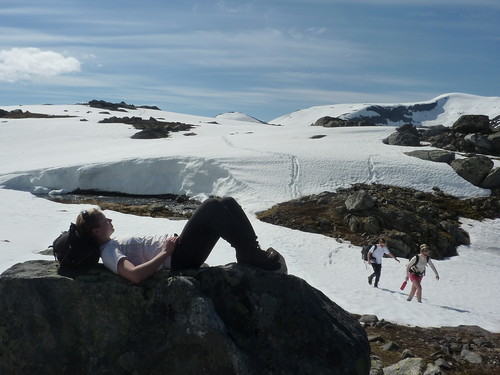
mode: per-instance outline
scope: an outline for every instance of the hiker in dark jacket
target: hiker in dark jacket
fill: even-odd
[[[379,280],[380,280],[382,265],[382,259],[385,254],[393,258],[397,261],[400,262],[389,250],[386,244],[385,238],[381,237],[378,242],[378,244],[373,246],[369,251],[367,255],[367,260],[371,265],[374,271],[373,274],[368,277],[368,281],[371,286],[374,277],[375,278],[374,287],[378,287]]]
[[[422,289],[421,282],[425,273],[427,265],[431,267],[435,274],[438,281],[439,279],[439,275],[429,256],[430,252],[429,246],[423,243],[420,247],[420,253],[411,259],[407,266],[407,275],[405,279],[407,282],[408,278],[412,283],[412,287],[408,297],[406,301],[411,301],[416,292],[418,302],[422,303]]]

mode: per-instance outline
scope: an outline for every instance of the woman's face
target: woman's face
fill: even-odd
[[[110,238],[111,236],[114,232],[114,228],[112,224],[112,219],[108,219],[103,213],[99,213],[98,222],[98,226],[93,229],[97,235],[98,237],[105,238]]]

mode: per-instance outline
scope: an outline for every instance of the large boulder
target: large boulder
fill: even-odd
[[[500,188],[500,167],[498,168],[493,168],[484,179],[481,183],[480,187],[491,189],[496,189]]]
[[[345,205],[348,211],[357,211],[369,209],[373,208],[375,204],[373,198],[364,190],[359,190],[348,196],[345,202]]]
[[[30,261],[11,267],[0,276],[0,374],[259,374],[369,374],[370,348],[364,329],[356,319],[302,279],[293,276],[268,272],[234,264],[181,272],[162,271],[140,284],[134,285],[99,266],[78,274],[59,274],[57,264],[51,261]]]
[[[494,163],[489,157],[482,155],[453,160],[450,164],[457,174],[472,184],[478,186],[480,186],[482,182],[491,171],[494,165]]]
[[[416,157],[425,160],[436,162],[441,162],[449,164],[455,159],[455,153],[447,151],[441,150],[413,150],[415,151],[405,152],[406,155]]]
[[[464,134],[477,133],[485,133],[487,134],[491,132],[490,125],[489,117],[485,115],[463,115],[453,124],[452,129],[455,132]]]
[[[500,130],[497,130],[495,133],[491,134],[488,136],[488,140],[490,141],[493,146],[495,154],[496,155],[500,155]]]
[[[420,138],[416,135],[410,132],[400,132],[396,131],[383,140],[383,143],[390,145],[407,146],[420,146]]]

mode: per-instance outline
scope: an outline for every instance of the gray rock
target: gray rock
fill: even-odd
[[[419,137],[419,134],[417,128],[412,124],[406,124],[399,126],[396,130],[397,132],[404,133],[412,134],[418,137]]]
[[[480,186],[484,188],[491,189],[500,188],[500,168],[493,168],[484,179],[481,183]]]
[[[407,358],[393,365],[384,368],[384,375],[420,375],[424,372],[427,367],[425,361],[421,358]]]
[[[466,232],[457,225],[449,222],[450,221],[440,221],[440,226],[448,233],[455,238],[457,242],[462,244],[469,245],[470,243],[470,238],[467,232]]]
[[[496,155],[498,155],[500,152],[500,131],[496,131],[494,134],[490,134],[488,137],[488,139],[491,143],[492,144]]]
[[[438,366],[434,364],[429,363],[423,373],[423,375],[443,375],[443,373],[442,369]]]
[[[439,150],[416,150],[404,153],[407,155],[419,158],[425,160],[436,162],[441,162],[449,164],[453,160],[455,159],[455,154],[454,152]]]
[[[456,132],[464,134],[477,133],[490,133],[489,121],[489,117],[484,115],[463,115],[453,124],[452,129]]]
[[[475,147],[478,151],[483,151],[487,153],[488,153],[494,150],[493,144],[492,143],[488,138],[488,137],[482,134],[478,133],[472,133],[474,134],[469,134],[464,137],[464,141],[469,143]]]
[[[402,353],[401,354],[401,358],[410,358],[415,357],[415,356],[411,350],[409,349],[404,349]]]
[[[378,318],[376,315],[370,314],[365,314],[361,316],[360,321],[361,323],[365,323],[372,324],[378,322]]]
[[[0,374],[130,374],[134,373],[161,374],[292,374],[296,373],[339,374],[369,374],[370,347],[364,330],[356,319],[302,279],[292,276],[263,271],[234,264],[181,272],[162,271],[140,284],[134,285],[100,266],[80,273],[59,274],[54,261],[30,261],[11,267],[0,276]]]
[[[411,133],[405,132],[395,132],[390,135],[385,140],[384,138],[383,143],[390,145],[409,146],[420,146],[420,139],[418,136]]]
[[[345,205],[348,211],[359,211],[369,209],[374,207],[374,203],[373,199],[367,192],[363,190],[359,190],[349,196],[345,201]]]
[[[372,355],[371,358],[371,364],[370,375],[384,375],[382,359],[376,356]]]
[[[476,353],[466,349],[463,349],[460,355],[467,361],[470,363],[475,364],[481,364],[482,362],[482,358],[480,354]]]
[[[383,337],[377,334],[378,335],[369,335],[368,338],[369,342],[376,342],[383,343],[384,341]]]
[[[400,347],[399,346],[398,344],[392,341],[391,341],[381,346],[381,349],[387,351],[398,351]]]
[[[440,358],[436,360],[434,364],[440,368],[445,370],[449,370],[452,369],[452,365],[444,359],[442,358]]]
[[[475,156],[463,159],[457,159],[451,162],[450,164],[457,174],[474,185],[479,186],[492,169],[494,164],[492,160],[485,156],[481,155],[479,156]]]
[[[443,125],[436,125],[423,130],[423,134],[427,137],[430,137],[446,133],[449,131],[449,128]]]

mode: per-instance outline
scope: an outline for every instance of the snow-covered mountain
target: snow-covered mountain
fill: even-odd
[[[451,126],[463,114],[486,115],[492,119],[500,115],[500,97],[487,97],[458,93],[443,94],[428,101],[409,103],[398,103],[390,104],[384,103],[340,104],[317,106],[297,111],[270,121],[269,123],[285,125],[310,125],[320,118],[325,116],[336,117],[346,120],[358,121],[362,120],[373,124],[397,126],[409,123],[419,126],[431,126],[440,124],[446,126]]]
[[[475,325],[500,333],[500,297],[498,265],[500,258],[498,238],[500,219],[480,221],[462,219],[462,227],[470,234],[471,245],[458,248],[459,256],[434,262],[442,278],[438,281],[426,276],[422,304],[406,302],[407,291],[398,289],[404,277],[405,262],[385,261],[380,287],[376,290],[366,282],[369,270],[361,260],[359,248],[344,240],[280,227],[256,220],[255,213],[277,203],[307,195],[336,190],[357,183],[376,183],[413,188],[430,193],[436,185],[445,193],[460,197],[477,197],[490,195],[490,191],[473,185],[462,178],[446,163],[433,163],[405,155],[412,147],[388,146],[381,141],[395,130],[390,126],[331,128],[321,128],[309,126],[323,116],[353,118],[360,114],[379,115],[373,110],[374,104],[351,104],[315,107],[293,113],[271,122],[282,126],[261,124],[247,115],[235,113],[211,117],[203,117],[139,107],[122,111],[104,110],[83,105],[33,105],[0,107],[4,111],[19,110],[60,116],[44,118],[0,118],[0,272],[16,263],[32,259],[54,259],[40,254],[88,205],[61,204],[37,197],[31,193],[61,194],[78,188],[141,194],[186,194],[199,200],[211,195],[235,197],[247,212],[263,247],[273,246],[283,254],[287,261],[289,273],[305,280],[348,311],[378,315],[380,319],[420,326]],[[450,125],[462,114],[484,114],[495,118],[500,112],[500,99],[450,93],[428,102],[405,104],[413,109],[412,119],[425,125],[440,123]],[[138,217],[109,211],[105,214],[112,219],[118,235],[180,233],[186,221]],[[138,130],[123,123],[99,123],[110,116],[153,118],[171,122],[182,122],[195,125],[189,132],[175,132],[163,139],[131,139]],[[219,241],[207,262],[211,265],[235,262],[234,250],[224,241]],[[396,109],[400,104],[384,105]]]

